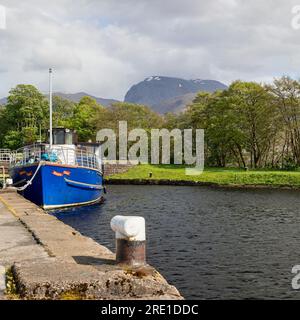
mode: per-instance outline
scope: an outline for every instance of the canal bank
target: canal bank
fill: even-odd
[[[1,245],[0,258],[0,264],[12,273],[17,296],[22,299],[182,299],[177,289],[169,284],[155,269],[150,266],[135,268],[122,268],[115,263],[115,256],[110,250],[91,239],[82,235],[74,229],[50,215],[32,203],[26,200],[15,192],[0,191],[0,241]]]
[[[130,179],[109,177],[104,181],[108,185],[145,185],[160,186],[158,185],[165,186],[197,186],[218,188],[231,189],[271,189],[294,190],[300,190],[300,185],[292,185],[280,184],[276,185],[266,184],[225,184],[210,182],[201,181],[185,180],[160,179]]]
[[[200,175],[186,175],[186,168],[182,165],[158,165],[142,164],[133,167],[122,173],[114,173],[106,177],[107,184],[157,185],[195,186],[208,186],[215,187],[238,188],[252,188],[256,189],[260,188],[285,189],[300,189],[300,170],[291,171],[279,170],[271,170],[257,169],[245,170],[237,168],[213,168],[207,167]]]

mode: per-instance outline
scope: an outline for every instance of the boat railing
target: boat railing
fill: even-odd
[[[7,149],[0,149],[0,162],[5,163],[5,162],[8,163],[10,162],[11,156],[11,150]]]
[[[32,145],[21,148],[11,153],[10,162],[11,167],[29,165],[37,162],[44,161],[52,162],[65,165],[74,165],[82,167],[86,167],[96,169],[101,169],[101,162],[98,156],[83,149],[74,146],[54,145],[51,146],[46,144],[35,144],[37,145]]]

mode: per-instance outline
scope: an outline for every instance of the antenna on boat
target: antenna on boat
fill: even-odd
[[[51,148],[53,144],[52,126],[52,68],[49,68],[49,99],[50,123],[49,131],[50,133],[50,137],[49,141],[50,147]]]

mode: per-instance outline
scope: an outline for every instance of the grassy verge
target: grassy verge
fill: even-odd
[[[206,168],[202,174],[197,176],[189,176],[185,174],[185,167],[180,165],[139,165],[132,168],[127,172],[122,174],[118,174],[108,177],[108,180],[121,179],[132,180],[130,179],[163,180],[169,180],[174,181],[178,180],[185,181],[193,181],[218,184],[221,185],[257,185],[280,186],[300,187],[300,171],[294,171],[254,170],[245,171],[241,169],[231,168]],[[150,172],[152,172],[152,178],[148,177]]]

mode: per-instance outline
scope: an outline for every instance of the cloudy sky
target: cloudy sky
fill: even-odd
[[[70,93],[84,91],[101,97],[122,99],[130,86],[151,75],[163,75],[187,78],[216,79],[228,84],[234,79],[251,80],[267,82],[283,74],[298,78],[300,71],[300,29],[293,29],[291,25],[293,6],[300,4],[300,0],[209,0],[50,0],[0,0],[0,4],[6,8],[6,29],[2,29],[0,20],[0,97],[6,96],[10,88],[19,83],[30,83],[36,85],[42,92],[47,92],[47,70],[51,65],[55,70],[54,90]]]

